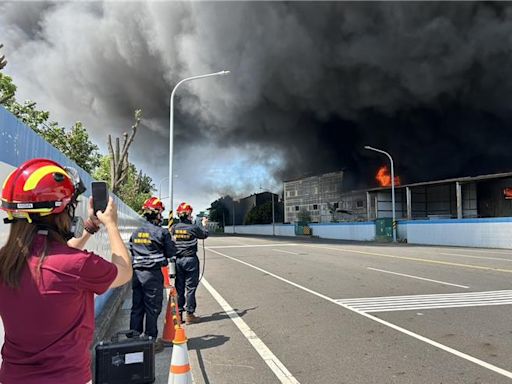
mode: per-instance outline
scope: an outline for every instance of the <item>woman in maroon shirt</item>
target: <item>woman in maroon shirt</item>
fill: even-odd
[[[109,288],[122,285],[131,280],[131,263],[128,252],[120,236],[117,224],[117,210],[111,198],[105,212],[96,212],[97,219],[93,219],[92,205],[89,201],[89,218],[84,224],[74,215],[78,197],[85,189],[76,172],[47,159],[33,159],[21,165],[6,179],[2,192],[1,209],[7,212],[8,218],[3,221],[11,225],[8,241],[0,250],[0,316],[3,321],[5,333],[0,374],[0,384],[85,384],[91,382],[91,362],[90,351],[94,328],[94,294],[101,294]],[[112,263],[92,253],[81,250],[91,235],[97,231],[101,222],[108,232],[112,251]]]

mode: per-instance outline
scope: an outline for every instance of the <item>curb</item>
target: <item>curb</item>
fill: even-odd
[[[130,282],[120,287],[114,288],[112,293],[105,303],[101,312],[96,316],[95,321],[95,329],[92,347],[94,350],[94,346],[100,341],[104,339],[107,332],[111,326],[113,320],[122,304],[127,292],[131,289],[131,282]]]

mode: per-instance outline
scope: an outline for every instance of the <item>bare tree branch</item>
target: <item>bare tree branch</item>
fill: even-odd
[[[138,108],[133,115],[135,120],[129,136],[127,132],[123,133],[123,143],[121,148],[120,143],[120,139],[116,137],[115,152],[112,146],[112,140],[109,134],[109,152],[110,156],[112,189],[113,193],[117,193],[125,181],[128,175],[130,165],[128,159],[128,151],[135,137],[139,125],[142,118],[142,111]]]
[[[112,189],[114,193],[117,192],[117,191],[118,190],[114,191],[115,177],[115,161],[114,152],[112,144],[112,139],[110,133],[108,136],[108,146],[110,162],[110,179],[111,177],[110,184]]]

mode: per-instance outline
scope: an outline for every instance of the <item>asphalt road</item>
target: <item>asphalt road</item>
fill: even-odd
[[[512,325],[512,252],[501,250],[360,243],[347,243],[309,240],[225,236],[206,239],[206,272],[198,292],[198,312],[204,322],[186,327],[195,383],[494,383],[512,383]]]

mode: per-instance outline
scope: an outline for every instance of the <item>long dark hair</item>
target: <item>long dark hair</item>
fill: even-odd
[[[67,244],[64,238],[61,234],[66,232],[69,228],[71,223],[70,217],[66,211],[59,214],[42,217],[38,217],[36,222],[30,223],[24,220],[20,220],[16,221],[11,224],[10,233],[6,244],[0,250],[0,282],[12,288],[19,287],[22,272],[28,258],[32,250],[33,242],[39,229],[38,224],[42,225],[48,228],[48,232],[42,252],[41,252],[37,270],[39,275],[40,269],[48,250],[49,243],[53,241],[63,244]]]

